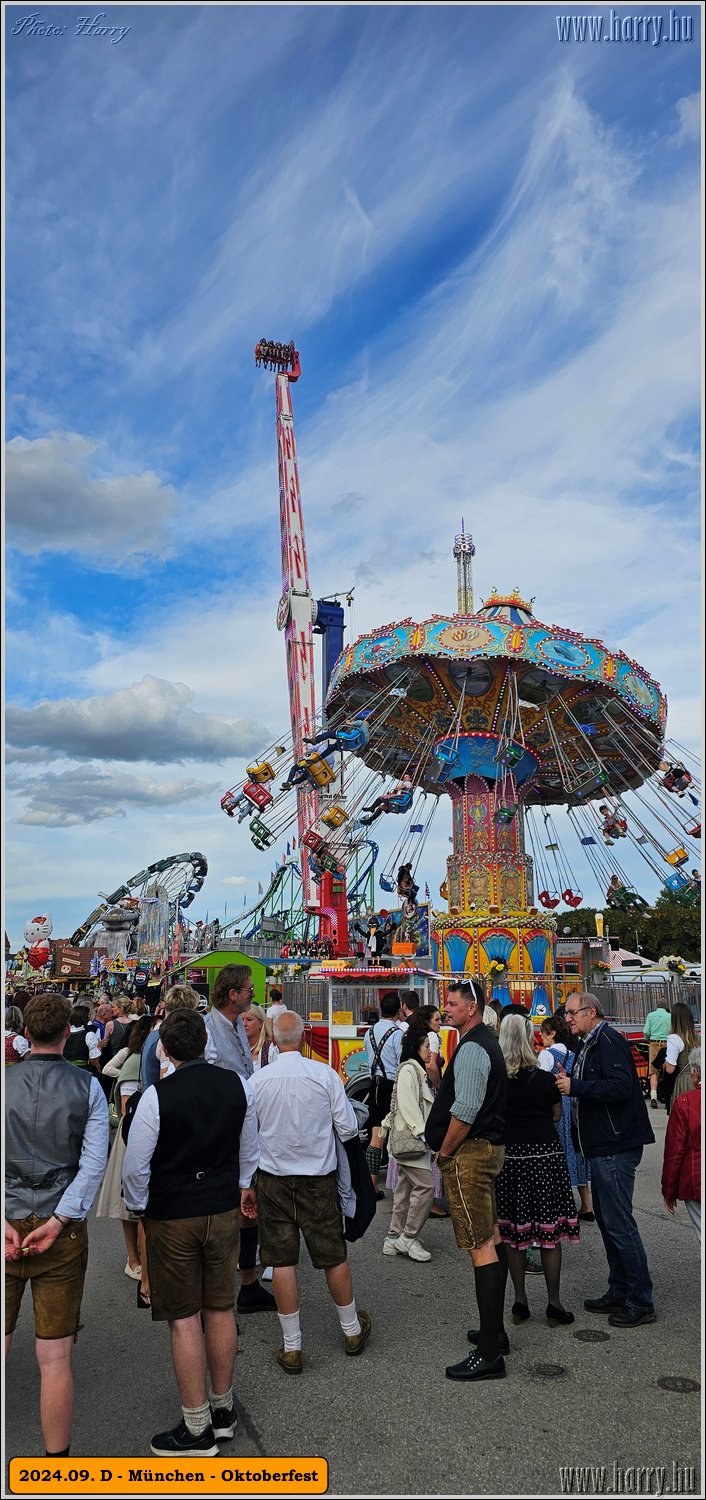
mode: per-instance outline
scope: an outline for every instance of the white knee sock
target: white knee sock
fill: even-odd
[[[185,1423],[191,1434],[196,1437],[200,1436],[211,1423],[211,1413],[208,1401],[201,1406],[192,1409],[181,1406]]]
[[[347,1336],[353,1336],[361,1333],[361,1326],[357,1315],[355,1298],[348,1306],[340,1306],[336,1303],[336,1308],[343,1333]]]
[[[283,1334],[285,1352],[301,1349],[300,1311],[298,1309],[295,1313],[288,1315],[278,1314]]]

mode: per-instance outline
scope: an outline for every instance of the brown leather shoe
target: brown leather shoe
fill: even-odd
[[[295,1350],[285,1351],[283,1347],[277,1353],[276,1357],[279,1364],[287,1373],[296,1374],[302,1373],[303,1367],[301,1350]]]
[[[358,1335],[350,1336],[345,1336],[345,1351],[347,1355],[354,1356],[359,1354],[362,1350],[371,1332],[371,1321],[370,1317],[366,1311],[358,1309],[358,1317],[360,1324],[361,1330]]]

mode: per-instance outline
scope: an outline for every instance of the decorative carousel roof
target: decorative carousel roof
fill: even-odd
[[[375,697],[384,699],[384,723],[379,734],[373,733],[361,757],[370,767],[395,777],[408,768],[422,740],[457,735],[480,739],[509,737],[525,746],[537,762],[522,792],[526,801],[548,804],[570,801],[566,780],[579,780],[599,763],[610,775],[602,794],[640,785],[646,772],[637,770],[634,749],[639,746],[639,762],[656,768],[660,760],[667,704],[659,686],[639,664],[595,639],[534,619],[530,604],[516,593],[493,591],[477,614],[461,616],[434,616],[418,623],[407,620],[387,625],[359,638],[339,656],[332,675],[326,706],[328,715],[355,714]],[[428,790],[442,790],[430,764],[428,773],[412,778]]]
[[[516,588],[511,594],[501,594],[494,588],[489,597],[478,611],[478,617],[485,619],[498,619],[510,624],[521,625],[529,624],[533,619],[531,602],[524,601]]]

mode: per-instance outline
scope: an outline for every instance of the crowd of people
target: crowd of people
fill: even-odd
[[[368,1167],[377,1193],[385,1140],[390,1154],[387,1183],[394,1191],[392,1218],[382,1253],[424,1263],[433,1257],[419,1238],[429,1215],[450,1213],[458,1246],[470,1252],[482,1328],[470,1331],[473,1353],[446,1372],[451,1379],[501,1378],[509,1342],[501,1314],[508,1271],[513,1285],[512,1319],[519,1325],[531,1316],[526,1289],[527,1271],[540,1269],[545,1279],[549,1327],[570,1325],[575,1317],[561,1301],[562,1247],[578,1241],[581,1223],[598,1225],[608,1262],[608,1289],[583,1303],[588,1312],[607,1315],[614,1327],[638,1327],[656,1320],[647,1258],[632,1210],[635,1175],[645,1146],[655,1141],[630,1045],[622,1034],[606,1022],[599,1000],[587,993],[577,994],[539,1025],[539,1048],[527,1012],[521,1005],[487,1006],[472,984],[450,985],[445,1009],[461,1040],[445,1069],[438,1038],[442,1018],[436,1007],[422,1007],[413,991],[385,993],[364,1041],[370,1070]],[[669,1213],[681,1199],[700,1238],[700,1050],[689,1008],[678,1002],[666,1016],[664,1075],[677,1077],[665,1149],[662,1192]]]
[[[385,992],[364,1041],[370,1072],[368,1160],[359,1145],[359,1118],[335,1070],[303,1055],[304,1022],[275,995],[267,1012],[255,1003],[251,970],[230,964],[218,973],[209,1004],[186,984],[173,985],[153,1016],[135,996],[73,1005],[57,992],[37,995],[6,1012],[6,1355],[28,1282],[33,1299],[44,1452],[52,1458],[70,1453],[73,1400],[72,1358],[88,1261],[88,1212],[120,1221],[126,1252],[125,1274],[136,1286],[137,1305],[168,1326],[181,1414],[174,1427],[151,1436],[151,1453],[168,1456],[215,1456],[238,1426],[232,1383],[237,1346],[236,1314],[275,1313],[281,1330],[276,1362],[286,1375],[302,1375],[305,1359],[297,1269],[302,1235],[314,1268],[323,1271],[346,1357],[360,1356],[371,1335],[372,1321],[355,1296],[346,1247],[372,1220],[386,1151],[393,1212],[380,1249],[385,1257],[423,1263],[433,1258],[420,1237],[430,1216],[450,1218],[457,1246],[470,1256],[479,1325],[467,1330],[471,1351],[445,1369],[454,1382],[504,1378],[510,1341],[505,1325],[506,1282],[512,1280],[512,1324],[519,1326],[532,1316],[526,1281],[530,1254],[538,1254],[546,1288],[545,1320],[552,1329],[575,1321],[561,1296],[562,1250],[579,1239],[581,1223],[597,1223],[607,1262],[604,1288],[585,1298],[584,1308],[624,1330],[655,1322],[656,1314],[647,1256],[632,1209],[635,1172],[653,1133],[630,1047],[590,993],[577,993],[541,1025],[539,1044],[523,1006],[485,1005],[480,987],[470,982],[449,984],[444,1011],[459,1040],[446,1061],[441,1041],[442,1012],[412,990]],[[672,1079],[662,1181],[665,1207],[671,1214],[682,1200],[700,1239],[700,1051],[688,1008],[676,1005],[666,1021],[648,1017],[645,1035],[665,1048],[664,1062],[652,1053],[649,1066]],[[271,1293],[258,1276],[258,1264],[272,1279]],[[373,1205],[356,1224],[368,1195]]]

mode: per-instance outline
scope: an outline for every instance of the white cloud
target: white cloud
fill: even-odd
[[[75,758],[172,763],[188,761],[218,761],[255,751],[267,738],[266,731],[251,720],[228,718],[191,709],[195,694],[185,683],[166,681],[147,674],[141,681],[105,696],[85,699],[42,700],[31,709],[9,704],[6,713],[6,737],[11,747],[27,750],[44,749],[46,760],[64,756]]]
[[[25,805],[25,810],[13,820],[17,823],[61,828],[90,823],[114,817],[126,817],[126,807],[144,807],[174,806],[215,794],[219,784],[190,780],[157,781],[152,778],[116,772],[104,772],[91,767],[81,767],[22,781],[15,775],[7,780]]]
[[[243,887],[250,883],[248,877],[241,875],[231,875],[221,880],[219,884],[239,887]]]
[[[701,96],[696,92],[678,99],[676,108],[679,119],[679,128],[672,138],[672,144],[679,145],[700,140],[701,128]]]
[[[100,472],[90,463],[99,448],[98,442],[74,432],[55,432],[40,438],[15,437],[6,446],[6,481],[8,541],[24,553],[35,555],[48,551],[78,554],[93,566],[111,572],[121,567],[140,568],[149,556],[167,557],[171,551],[167,531],[176,506],[176,491],[150,470],[137,474]]]

